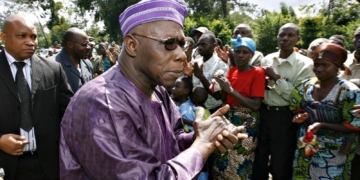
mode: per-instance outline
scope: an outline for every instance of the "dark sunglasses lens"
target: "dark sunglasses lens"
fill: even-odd
[[[184,41],[178,41],[180,47],[181,47],[184,51],[185,47],[186,42]]]
[[[172,50],[176,49],[177,45],[176,42],[177,42],[176,38],[173,38],[169,39],[164,42],[166,50],[167,49],[168,50]]]

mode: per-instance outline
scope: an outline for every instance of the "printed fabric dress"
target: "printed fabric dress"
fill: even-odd
[[[360,95],[357,86],[345,80],[339,78],[337,83],[323,100],[319,101],[315,101],[312,96],[312,93],[318,78],[311,78],[304,81],[297,86],[293,92],[290,108],[294,113],[301,112],[307,112],[309,116],[308,120],[301,125],[298,137],[301,137],[305,136],[308,126],[316,122],[320,122],[338,124],[343,124],[348,128],[354,130],[359,130],[360,124],[360,119],[355,118],[351,112],[354,105],[360,103]],[[350,179],[351,162],[354,156],[356,146],[354,142],[351,146],[351,151],[347,154],[338,154],[338,152],[344,144],[346,138],[354,135],[325,129],[320,129],[316,134],[319,145],[319,151],[311,156],[306,156],[305,153],[304,148],[297,147],[295,153],[293,167],[294,165],[293,179],[299,180],[312,179],[328,180],[341,179],[347,180]]]
[[[240,105],[233,97],[227,95],[227,102],[230,106],[230,109],[225,116],[236,126],[240,126],[244,125],[248,134],[248,138],[239,142],[234,146],[234,150],[230,150],[226,153],[222,154],[218,153],[215,154],[215,160],[212,172],[214,179],[223,180],[238,180],[236,179],[246,180],[251,179],[252,167],[254,159],[255,149],[257,145],[258,139],[257,140],[259,129],[259,115],[258,111],[253,111],[250,109]],[[247,97],[257,97],[264,98],[265,76],[263,69],[256,67],[250,70],[243,72],[238,71],[236,66],[229,70],[227,77],[234,90]]]

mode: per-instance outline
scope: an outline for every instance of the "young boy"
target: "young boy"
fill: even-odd
[[[198,112],[201,107],[204,108],[205,112],[203,119],[204,120],[206,120],[211,114],[209,110],[205,108],[204,104],[208,97],[208,93],[206,89],[201,87],[195,87],[191,95],[191,100],[192,102],[195,106],[195,116],[196,116]]]
[[[195,112],[195,116],[196,116],[200,108],[204,108],[205,111],[204,115],[203,120],[206,120],[211,114],[209,110],[205,108],[204,104],[208,97],[208,93],[206,89],[202,87],[195,87],[191,95],[191,98],[190,98],[194,105]],[[208,172],[211,166],[209,163],[211,161],[212,163],[213,159],[212,157],[209,157],[207,165],[204,166],[203,170],[199,175],[197,179],[198,180],[205,180],[209,179],[209,172]]]
[[[180,77],[176,80],[175,85],[172,90],[171,98],[176,102],[179,108],[180,113],[183,120],[185,132],[189,132],[194,131],[192,124],[195,119],[195,115],[194,106],[190,99],[189,98],[192,92],[192,87],[193,87],[191,78],[184,76],[185,77]]]

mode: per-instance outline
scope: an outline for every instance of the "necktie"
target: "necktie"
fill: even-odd
[[[21,129],[22,129],[28,132],[32,129],[33,125],[32,126],[31,111],[31,96],[30,89],[27,82],[23,72],[22,70],[23,68],[26,64],[23,62],[14,62],[18,69],[16,74],[15,81],[20,98],[21,102],[21,120],[20,125]]]

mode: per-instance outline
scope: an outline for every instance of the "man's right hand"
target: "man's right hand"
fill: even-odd
[[[29,144],[29,141],[25,141],[25,137],[14,134],[3,134],[0,139],[0,150],[1,150],[9,154],[16,156],[22,155],[23,153],[23,149],[26,144]]]
[[[215,49],[216,52],[219,58],[220,58],[226,63],[228,62],[229,56],[229,50],[228,52],[225,46],[221,49],[218,45]]]
[[[183,63],[183,68],[184,66],[183,71],[184,75],[189,76],[187,77],[191,77],[193,73],[193,64],[191,63],[187,63],[189,62],[185,59]]]
[[[222,152],[226,151],[228,149],[232,148],[237,143],[239,139],[243,139],[247,137],[245,134],[238,133],[244,128],[242,127],[236,127],[227,120],[223,115],[228,111],[229,107],[230,106],[226,105],[210,116],[207,120],[203,120],[204,110],[200,109],[198,113],[195,121],[193,125],[195,132],[196,138],[192,146],[198,149],[203,155],[206,160],[214,150],[217,149]]]
[[[197,62],[194,62],[192,66],[193,68],[193,72],[196,78],[197,77],[199,79],[204,78],[203,69],[203,64],[202,64],[199,66]]]
[[[278,79],[282,78],[281,77],[278,73],[276,69],[274,67],[270,66],[265,66],[261,67],[264,69],[266,75],[271,79],[275,81]]]

